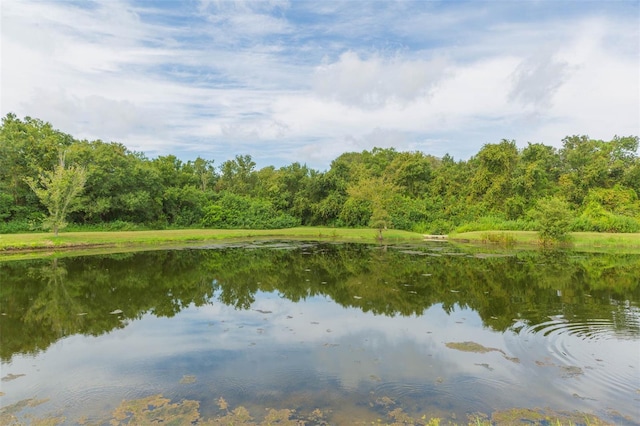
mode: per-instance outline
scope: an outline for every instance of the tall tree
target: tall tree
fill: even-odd
[[[390,211],[396,194],[398,194],[398,189],[394,184],[384,180],[382,177],[373,177],[362,180],[348,189],[350,199],[360,202],[370,203],[371,209],[371,213],[369,219],[369,226],[378,229],[378,237],[381,241],[383,232],[392,225]]]
[[[49,212],[49,216],[44,223],[45,228],[52,229],[56,237],[60,229],[64,228],[67,224],[66,220],[67,214],[77,207],[76,202],[84,187],[86,180],[86,170],[78,166],[72,166],[68,168],[65,166],[64,153],[60,153],[59,164],[54,167],[53,171],[46,171],[41,174],[38,180],[31,178],[27,178],[26,182]]]
[[[234,160],[228,160],[222,163],[220,167],[220,177],[215,188],[221,191],[226,190],[239,195],[251,195],[256,188],[257,182],[257,175],[255,169],[256,164],[250,155],[236,155]]]
[[[512,194],[513,188],[512,176],[518,160],[518,151],[516,147],[515,141],[503,140],[498,144],[488,144],[484,145],[476,157],[474,162],[477,166],[470,183],[471,197],[471,201],[479,201],[485,213],[504,213],[505,202]]]
[[[73,138],[69,135],[54,129],[50,123],[28,117],[23,120],[18,119],[15,114],[9,113],[3,118],[0,127],[0,194],[5,194],[13,198],[13,205],[11,209],[11,218],[23,218],[38,210],[38,201],[31,191],[26,183],[25,178],[37,178],[41,170],[49,170],[56,164],[59,151],[66,149],[73,143]]]

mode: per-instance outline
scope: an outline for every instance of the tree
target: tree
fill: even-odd
[[[222,163],[220,167],[220,176],[216,186],[217,191],[229,191],[239,195],[251,195],[256,188],[257,182],[257,175],[255,169],[256,164],[250,155],[236,155],[234,160],[228,160]]]
[[[429,183],[432,177],[432,166],[438,162],[434,157],[428,156],[420,152],[403,152],[397,154],[387,169],[387,173],[391,175],[392,181],[402,190],[403,194],[413,198],[417,198],[425,196],[429,188]]]
[[[213,165],[215,161],[211,160],[206,160],[198,156],[194,162],[188,162],[187,165],[193,169],[193,173],[197,176],[199,183],[200,188],[203,192],[207,190],[216,179],[216,173]]]
[[[43,224],[46,229],[52,229],[56,237],[60,229],[66,227],[66,216],[77,207],[77,202],[78,197],[83,191],[86,180],[86,172],[84,168],[77,166],[65,167],[64,153],[60,153],[59,164],[54,167],[53,171],[46,171],[42,173],[37,181],[31,178],[27,178],[26,182],[49,212],[49,216]]]
[[[470,183],[471,201],[479,202],[482,207],[484,213],[492,214],[499,213],[504,213],[506,200],[513,195],[513,176],[518,160],[518,152],[515,141],[502,140],[499,144],[485,144],[472,162],[476,167]]]
[[[555,197],[547,197],[539,200],[536,206],[531,212],[531,216],[538,222],[540,227],[539,234],[541,240],[544,244],[567,240],[573,215],[567,202]]]
[[[379,240],[383,239],[382,232],[392,225],[390,212],[394,198],[398,191],[396,186],[380,177],[374,177],[361,180],[355,185],[348,188],[348,193],[351,200],[370,203],[371,207],[371,214],[369,220],[369,226],[378,229],[378,236]]]
[[[26,183],[25,178],[37,178],[41,170],[51,169],[57,162],[58,152],[68,148],[73,142],[73,138],[69,135],[54,129],[50,123],[28,117],[23,120],[18,119],[15,114],[9,113],[6,117],[2,118],[0,128],[0,191],[11,196],[13,200],[10,219],[22,219],[30,216],[38,210],[38,201]]]

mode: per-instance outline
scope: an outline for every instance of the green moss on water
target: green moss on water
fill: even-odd
[[[540,425],[585,425],[594,426],[609,425],[610,423],[605,422],[597,417],[589,414],[576,412],[558,412],[547,409],[513,408],[506,410],[502,410],[492,413],[491,420],[491,424],[502,425],[515,425],[519,424]]]
[[[502,350],[495,348],[486,347],[475,342],[469,341],[463,342],[449,342],[445,344],[449,348],[461,351],[468,352],[485,353],[494,351],[499,352],[505,354]]]
[[[457,350],[465,352],[486,353],[491,352],[499,352],[507,360],[515,363],[519,363],[521,361],[515,357],[509,357],[503,350],[484,346],[475,342],[469,341],[463,342],[449,342],[445,344],[448,348]]]
[[[199,401],[185,400],[174,402],[160,394],[143,398],[123,401],[113,412],[110,417],[93,422],[82,419],[72,423],[86,425],[150,425],[157,424],[178,426],[183,425],[216,426],[225,425],[248,426],[263,426],[272,425],[289,426],[312,425],[321,426],[336,423],[332,420],[331,411],[316,409],[309,413],[300,413],[293,409],[281,409],[265,408],[263,417],[257,418],[241,405],[232,409],[223,397],[217,400],[219,412],[216,416],[206,419],[201,417]],[[374,408],[381,410],[381,415],[374,424],[391,426],[410,425],[422,426],[459,425],[494,426],[526,424],[531,425],[548,425],[552,426],[569,425],[574,426],[581,425],[598,426],[610,424],[593,415],[577,412],[558,412],[547,409],[518,408],[496,411],[489,415],[481,413],[470,414],[467,421],[458,422],[455,418],[445,419],[427,414],[413,414],[406,412],[394,399],[384,396],[375,400]],[[8,426],[34,425],[39,426],[57,426],[67,421],[64,417],[51,415],[42,417],[36,417],[23,411],[47,402],[44,400],[28,399],[3,408],[0,412],[0,424]],[[352,424],[371,424],[353,417]]]

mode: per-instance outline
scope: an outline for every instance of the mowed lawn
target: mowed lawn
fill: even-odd
[[[77,232],[62,232],[56,237],[51,233],[0,234],[0,252],[11,253],[36,250],[77,249],[120,247],[156,247],[177,246],[192,243],[203,243],[211,241],[264,238],[326,240],[376,242],[378,237],[378,231],[370,228],[356,229],[313,227],[298,227],[272,230],[230,230],[196,229],[137,231]],[[640,251],[640,233],[629,234],[582,232],[570,234],[570,246],[577,248],[624,248],[634,251]],[[533,231],[475,231],[449,235],[447,239],[460,243],[483,243],[489,241],[499,242],[507,240],[513,244],[535,246],[539,244],[538,233]],[[419,233],[391,229],[383,232],[384,242],[412,241],[422,241],[426,236]]]
[[[258,237],[328,239],[375,241],[379,232],[374,229],[353,229],[310,227],[293,228],[270,230],[225,230],[203,229],[138,231],[80,232],[61,232],[57,237],[50,233],[4,234],[0,235],[0,249],[4,251],[55,248],[82,248],[108,246],[149,245],[213,241],[218,240]],[[383,232],[384,240],[420,240],[424,238],[422,234],[398,230],[388,230]]]
[[[609,233],[587,232],[574,232],[570,234],[569,244],[574,247],[609,247],[614,248],[618,247],[635,248],[640,248],[640,233]],[[457,241],[481,242],[486,240],[489,236],[493,235],[495,240],[500,240],[500,237],[508,236],[517,244],[539,244],[539,238],[538,233],[534,231],[477,231],[455,234],[451,234],[448,238]]]

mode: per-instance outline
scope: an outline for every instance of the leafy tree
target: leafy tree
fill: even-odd
[[[238,229],[274,229],[290,227],[299,225],[299,220],[285,213],[278,212],[268,200],[253,198],[236,194],[229,192],[224,192],[217,200],[205,207],[203,213],[202,226],[215,228]]]
[[[251,195],[255,189],[258,182],[255,168],[256,164],[250,155],[236,155],[235,160],[228,160],[223,163],[220,168],[220,175],[216,187],[217,191],[229,191],[241,195]]]
[[[532,210],[531,215],[538,223],[540,227],[539,232],[540,239],[544,244],[549,243],[567,240],[571,225],[573,215],[569,207],[568,203],[556,197],[549,197],[538,200],[536,207]]]
[[[169,224],[188,227],[200,223],[203,216],[202,208],[207,204],[207,198],[204,192],[194,186],[185,186],[181,188],[173,187],[168,187],[163,194],[163,211]]]
[[[404,152],[397,154],[389,165],[387,171],[395,185],[399,187],[405,195],[415,198],[419,198],[425,196],[428,190],[429,183],[432,178],[432,166],[438,162],[434,157],[428,156],[420,152]]]
[[[0,191],[0,220],[8,219],[11,215],[11,209],[13,202],[13,198],[8,194]]]
[[[129,151],[124,145],[117,143],[106,143],[97,139],[96,141],[79,141],[69,148],[67,157],[87,170],[87,181],[80,209],[71,215],[75,221],[86,223],[105,223],[119,221],[138,223],[157,223],[162,215],[162,198],[165,188],[159,168],[142,154]]]
[[[563,139],[563,147],[560,152],[563,168],[563,173],[560,177],[559,182],[562,191],[570,202],[580,205],[591,188],[610,188],[624,179],[629,170],[633,169],[637,163],[638,159],[636,152],[638,148],[638,137],[614,137],[610,142],[589,139],[588,136],[573,136]]]
[[[202,221],[206,214],[211,219],[216,208],[241,213],[238,220],[225,221],[224,226],[249,226],[252,222],[266,227],[265,212],[276,218],[287,218],[276,222],[331,226],[376,226],[380,231],[386,226],[432,233],[448,232],[459,227],[490,229],[507,225],[510,229],[531,229],[535,224],[529,213],[541,199],[557,197],[568,201],[574,215],[573,230],[629,231],[639,227],[640,161],[637,153],[639,142],[638,136],[614,137],[611,141],[593,140],[586,136],[568,136],[559,150],[539,143],[530,143],[520,151],[510,140],[485,145],[469,160],[455,161],[449,154],[440,159],[420,152],[398,152],[392,148],[379,148],[342,154],[333,161],[328,171],[319,172],[297,162],[278,169],[272,166],[257,171],[250,155],[237,156],[216,169],[213,162],[199,157],[194,161],[183,162],[174,155],[166,155],[150,160],[140,153],[130,151],[121,143],[78,140],[53,128],[50,124],[28,117],[22,120],[9,113],[0,124],[0,229],[4,232],[26,231],[48,210],[26,182],[40,182],[43,170],[53,170],[58,162],[58,153],[65,150],[67,161],[87,171],[83,194],[65,218],[70,222],[94,225],[121,223],[143,224],[148,227],[191,226]],[[251,215],[238,211],[228,194],[242,196]],[[220,201],[231,203],[223,208]]]
[[[349,195],[354,201],[367,202],[371,204],[371,213],[369,219],[369,226],[378,229],[378,237],[381,241],[383,237],[383,230],[392,226],[390,211],[394,197],[398,192],[396,186],[380,177],[372,177],[359,181],[357,185],[351,186],[348,190]]]
[[[31,216],[39,211],[40,203],[26,183],[26,178],[37,179],[42,170],[51,170],[58,161],[58,153],[68,148],[73,142],[73,138],[69,135],[54,129],[51,125],[40,120],[27,117],[23,120],[18,119],[14,114],[9,113],[3,119],[0,128],[0,190],[12,197],[14,203],[10,211],[12,218],[18,219]]]
[[[513,194],[513,176],[518,160],[518,151],[514,141],[504,140],[498,144],[488,144],[484,145],[473,161],[476,165],[475,171],[470,183],[471,201],[475,201],[480,202],[485,212],[490,213],[504,213],[506,200]]]
[[[203,192],[207,191],[210,187],[214,185],[217,177],[213,164],[214,164],[214,160],[206,160],[198,156],[195,161],[187,163],[187,167],[192,169],[194,174],[197,178],[199,183],[200,188]]]
[[[67,226],[66,218],[69,212],[73,211],[77,206],[78,197],[83,190],[86,179],[86,171],[81,167],[77,166],[65,167],[64,154],[60,153],[59,164],[55,166],[53,171],[47,171],[42,174],[37,181],[31,178],[26,179],[29,186],[32,189],[49,212],[49,216],[44,223],[45,228],[53,230],[55,236],[57,237],[59,230]]]

